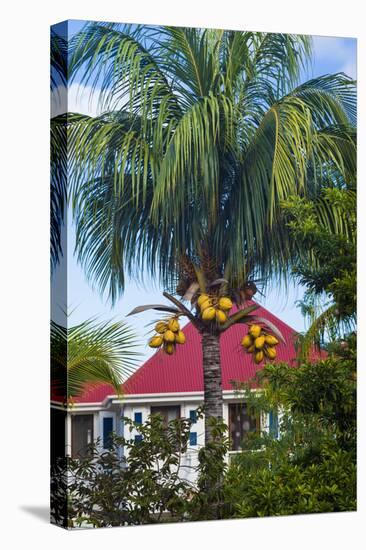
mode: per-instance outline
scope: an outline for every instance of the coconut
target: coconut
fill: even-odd
[[[172,318],[174,319],[170,319],[168,325],[168,329],[173,332],[177,332],[179,330],[180,326],[178,321],[176,320],[178,319]]]
[[[225,323],[227,320],[227,316],[224,311],[220,310],[222,309],[217,309],[215,314],[216,316],[216,321],[221,324]]]
[[[155,336],[151,338],[148,345],[152,348],[157,348],[161,346],[163,342],[163,337],[161,336]]]
[[[271,346],[269,346],[264,348],[264,351],[267,357],[272,360],[276,358],[277,353],[275,348]]]
[[[265,342],[265,338],[264,336],[260,336],[256,338],[254,342],[255,343],[255,347],[260,350],[264,347]]]
[[[170,355],[174,353],[174,350],[175,348],[173,343],[166,343],[164,346],[164,351],[168,354]]]
[[[175,340],[175,336],[174,332],[168,329],[164,334],[164,338],[165,342],[173,343]]]
[[[210,321],[214,319],[216,314],[216,312],[215,308],[211,307],[207,307],[202,313],[202,319],[205,321]]]
[[[250,335],[245,335],[247,336],[244,336],[241,342],[242,346],[247,349],[251,347],[253,344],[253,340]]]
[[[258,338],[260,336],[262,328],[260,327],[262,326],[256,325],[254,324],[253,326],[252,324],[249,330],[249,334],[254,338]]]
[[[186,340],[185,334],[180,330],[175,334],[175,342],[178,344],[184,344]]]
[[[265,341],[269,346],[273,346],[279,344],[279,341],[272,335],[268,335],[265,337]]]
[[[201,294],[198,299],[197,302],[198,306],[201,307],[201,306],[205,301],[209,299],[209,296],[206,294]]]
[[[259,364],[260,363],[263,361],[264,355],[263,351],[261,350],[255,353],[254,359],[255,363]]]
[[[222,309],[224,311],[229,311],[233,306],[233,304],[230,298],[226,297],[223,297],[219,299],[219,303],[218,304],[221,310]]]
[[[212,302],[211,299],[207,298],[204,302],[203,301],[200,307],[201,311],[202,312],[212,306]]]
[[[155,326],[156,333],[157,332],[161,334],[165,332],[167,330],[168,326],[166,322],[160,321]]]

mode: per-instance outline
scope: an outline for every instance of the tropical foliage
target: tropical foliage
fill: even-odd
[[[126,424],[126,437],[116,436],[111,440],[110,450],[101,450],[99,441],[90,447],[88,455],[80,459],[64,459],[54,466],[51,479],[53,500],[51,504],[52,514],[56,523],[69,527],[83,525],[99,527],[155,523],[165,521],[183,521],[186,510],[186,504],[191,497],[192,484],[184,479],[186,473],[181,463],[181,455],[187,450],[191,421],[187,419],[172,420],[166,426],[161,415],[152,415],[143,425],[132,422],[127,418],[123,419]],[[131,433],[133,429],[140,439],[137,443]],[[67,499],[68,509],[63,508]],[[124,456],[128,453],[128,463]]]
[[[356,328],[356,194],[354,186],[343,186],[339,188],[327,188],[319,198],[312,201],[299,198],[289,198],[284,206],[288,214],[290,229],[296,239],[302,243],[304,251],[307,251],[307,259],[299,259],[292,271],[299,282],[307,288],[302,304],[303,312],[312,320],[307,335],[299,340],[301,356],[306,357],[312,345],[324,344],[326,339],[333,342]]]
[[[280,437],[274,432],[255,436],[242,444],[245,451],[234,459],[226,476],[225,500],[232,505],[227,512],[230,517],[244,517],[322,512],[347,511],[356,509],[356,355],[355,337],[350,337],[347,349],[338,344],[328,358],[315,364],[306,363],[295,369],[286,365],[266,366],[258,376],[263,392],[254,396],[252,392],[244,392],[247,400],[256,411],[280,411]]]
[[[67,199],[67,131],[66,116],[56,124],[56,118],[51,119],[50,157],[51,163],[50,226],[51,260],[51,267],[53,271],[61,259],[62,253],[61,231],[63,226]],[[68,59],[67,54],[68,50],[67,41],[56,33],[51,30],[51,90],[61,101],[61,93],[65,96],[65,91],[67,86],[68,70]],[[59,91],[60,87],[64,87],[63,93]]]
[[[113,386],[117,393],[120,394],[122,381],[131,374],[137,363],[138,354],[134,349],[136,345],[136,336],[127,324],[120,322],[100,322],[90,319],[78,325],[66,328],[51,320],[51,379],[54,392],[62,396],[66,399],[79,395],[84,391],[86,386],[92,387],[101,383],[107,383]]]

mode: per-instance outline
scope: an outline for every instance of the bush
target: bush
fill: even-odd
[[[180,521],[184,519],[186,504],[191,495],[192,485],[187,481],[181,480],[181,455],[186,451],[189,438],[190,420],[182,419],[172,421],[166,426],[161,415],[152,415],[143,425],[124,418],[126,428],[135,429],[142,439],[138,441],[132,438],[116,436],[112,437],[110,450],[101,450],[99,441],[89,447],[86,457],[79,459],[67,459],[67,464],[61,463],[55,468],[52,477],[55,490],[53,507],[54,515],[60,522],[66,494],[68,503],[68,527],[91,526],[99,527],[125,525],[134,525],[167,521]],[[128,466],[122,453],[128,451]]]
[[[268,366],[257,376],[263,387],[263,394],[254,396],[244,389],[244,393],[254,408],[264,411],[276,409],[283,412],[280,424],[280,439],[272,434],[260,434],[250,439],[243,448],[247,451],[235,457],[225,477],[225,499],[229,504],[226,517],[243,517],[281,515],[304,513],[347,511],[356,509],[356,408],[355,341],[345,348],[338,347],[327,359],[314,364],[306,364],[294,369],[285,364]]]

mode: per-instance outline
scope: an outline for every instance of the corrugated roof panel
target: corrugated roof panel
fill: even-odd
[[[149,394],[203,391],[203,381],[201,337],[197,330],[189,322],[183,330],[186,336],[186,344],[177,347],[174,355],[170,356],[161,351],[159,351],[145,362],[124,384],[124,394]],[[247,381],[254,376],[257,369],[264,365],[255,365],[250,354],[245,353],[240,344],[241,339],[248,331],[247,325],[241,324],[232,327],[222,335],[220,344],[221,356],[223,390],[229,390],[233,388],[232,381],[241,382]],[[259,307],[254,314],[265,318],[275,324],[284,336],[286,344],[280,343],[277,347],[277,362],[284,361],[293,365],[296,357],[294,342],[296,334],[294,330],[263,307]],[[86,391],[84,395],[75,401],[86,403],[102,402],[109,395],[115,394],[114,389],[107,385],[102,385],[96,388]],[[320,355],[314,354],[314,358]]]

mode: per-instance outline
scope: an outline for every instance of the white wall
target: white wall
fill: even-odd
[[[99,436],[103,441],[103,419],[109,417],[113,419],[113,429],[118,435],[122,435],[129,439],[133,439],[139,433],[134,427],[130,432],[130,428],[123,423],[122,416],[135,420],[135,413],[142,413],[142,423],[146,422],[151,411],[151,406],[160,405],[180,405],[181,409],[180,413],[182,418],[190,418],[190,410],[196,410],[200,404],[197,399],[191,400],[172,401],[171,399],[165,401],[162,397],[157,404],[156,400],[151,402],[143,401],[140,403],[125,403],[119,406],[115,405],[111,408],[93,411],[95,412],[82,410],[69,413],[66,424],[66,445],[67,453],[71,454],[71,415],[78,414],[93,414],[94,418],[94,437],[96,440]],[[204,444],[204,419],[200,418],[191,426],[191,432],[197,432],[197,445],[193,446],[188,446],[188,450],[182,457],[180,474],[182,478],[190,481],[195,482],[197,476],[195,470],[198,464],[198,454],[199,450]],[[229,426],[229,404],[243,400],[225,397],[223,407],[223,420]],[[265,431],[269,431],[269,415],[264,413],[261,417],[261,429]],[[226,461],[230,461],[230,456],[241,451],[229,451]],[[128,460],[128,450],[124,448],[123,452]]]

